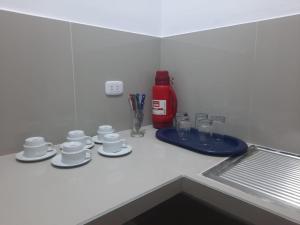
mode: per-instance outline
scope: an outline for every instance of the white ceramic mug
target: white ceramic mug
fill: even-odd
[[[62,158],[62,162],[68,164],[74,164],[79,163],[85,160],[90,157],[91,151],[90,149],[86,149],[81,142],[67,142],[62,145],[62,153],[61,151]]]
[[[122,150],[123,149],[121,148],[126,146],[126,142],[125,139],[120,139],[120,135],[116,133],[110,133],[112,134],[108,134],[104,135],[103,140],[103,151],[110,153],[116,153]]]
[[[114,132],[114,130],[111,125],[102,125],[98,127],[97,134],[98,140],[103,141],[104,135],[109,134]]]
[[[46,140],[42,137],[30,137],[26,139],[25,138],[25,142],[23,146],[24,148],[24,152],[23,154],[25,157],[32,158],[44,156],[49,151],[54,151],[49,147],[53,146],[53,144],[45,141]]]
[[[72,142],[77,141],[75,142],[80,142],[84,145],[89,145],[93,143],[91,137],[85,135],[84,131],[82,130],[73,130],[68,132],[67,141]]]

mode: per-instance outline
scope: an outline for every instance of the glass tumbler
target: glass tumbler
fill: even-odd
[[[213,136],[215,140],[216,141],[221,142],[219,141],[223,141],[225,132],[225,127],[226,117],[224,116],[211,116],[210,118],[212,122],[213,127],[212,128]]]
[[[187,112],[177,112],[175,117],[174,118],[173,126],[176,128],[177,128],[177,122],[181,120],[189,120],[189,117]]]
[[[212,135],[211,130],[212,132],[212,121],[208,119],[202,119],[197,122],[197,128],[199,132],[199,137],[200,145],[207,146],[209,146],[209,141]]]
[[[208,119],[208,114],[206,113],[196,113],[195,116],[195,127],[196,129],[198,125],[196,124],[200,123],[198,122],[204,119]]]
[[[132,112],[132,122],[131,137],[143,137],[145,132],[143,131],[145,130],[141,130],[142,122],[143,124],[144,113],[142,111],[138,111],[136,112]]]
[[[188,140],[190,136],[191,128],[191,122],[187,120],[179,120],[177,123],[177,133],[180,139],[184,141]]]

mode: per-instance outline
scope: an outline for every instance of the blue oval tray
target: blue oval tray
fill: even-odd
[[[245,142],[237,138],[225,135],[223,137],[223,141],[216,141],[215,138],[218,134],[215,134],[207,140],[208,146],[201,145],[199,135],[203,134],[196,129],[191,129],[191,133],[189,138],[185,141],[181,140],[178,136],[177,132],[175,128],[164,128],[156,131],[156,137],[160,140],[171,144],[176,145],[181,147],[198,153],[217,156],[237,156],[247,152],[248,147]]]

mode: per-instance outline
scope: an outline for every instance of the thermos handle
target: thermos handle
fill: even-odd
[[[171,100],[173,117],[176,115],[177,109],[177,97],[175,92],[171,86],[170,88]]]

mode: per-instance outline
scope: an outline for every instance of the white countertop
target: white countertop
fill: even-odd
[[[81,167],[70,169],[60,169],[52,167],[49,160],[33,163],[21,163],[15,160],[15,154],[0,156],[0,225],[18,225],[22,224],[31,225],[66,225],[81,224],[101,217],[118,208],[138,199],[142,196],[169,184],[176,180],[182,179],[182,190],[213,204],[218,204],[220,208],[223,208],[220,204],[221,200],[209,195],[205,196],[202,191],[203,187],[219,192],[231,197],[242,204],[247,205],[243,209],[254,207],[261,211],[260,219],[252,222],[259,224],[264,218],[264,212],[276,215],[300,224],[300,209],[289,208],[275,204],[271,201],[254,196],[222,184],[201,175],[201,173],[221,162],[227,158],[207,156],[184,150],[180,148],[160,141],[155,138],[155,130],[147,125],[145,138],[131,138],[128,131],[119,132],[133,148],[133,152],[126,157],[114,158],[108,158],[101,156],[93,148],[93,158],[91,162]],[[234,210],[238,211],[239,207],[230,207],[224,199],[224,205],[224,209],[235,214]],[[236,212],[251,221],[254,216],[250,212]]]

